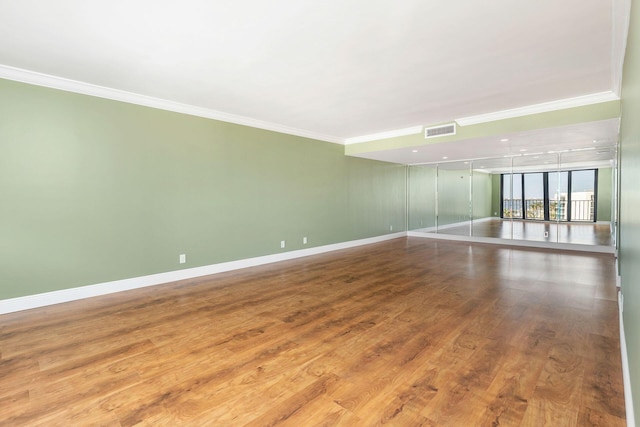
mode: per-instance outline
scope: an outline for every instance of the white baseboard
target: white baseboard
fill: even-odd
[[[626,422],[628,426],[636,426],[635,419],[630,378],[629,363],[626,344],[623,315],[623,297],[622,292],[618,292],[619,318],[620,340],[620,344],[622,363],[622,367],[624,390],[626,414]]]
[[[144,276],[55,291],[3,300],[0,300],[0,314],[4,314],[98,296],[129,290],[198,277],[256,266],[344,249],[380,242],[406,236],[406,231],[379,236],[304,249],[240,260]]]

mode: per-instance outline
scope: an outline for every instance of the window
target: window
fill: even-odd
[[[583,170],[581,171],[575,171],[571,173],[570,210],[570,215],[571,221],[594,221],[595,215],[595,170]]]
[[[522,218],[522,174],[502,174],[502,181],[503,194],[502,201],[502,217],[507,218]]]
[[[569,172],[548,172],[549,218],[552,221],[567,221],[567,210],[568,188],[568,178]]]
[[[596,221],[597,191],[597,169],[555,172],[517,173],[501,175],[501,205],[502,218],[514,218],[531,220],[572,221]]]
[[[545,203],[543,173],[529,173],[524,175],[524,185],[525,219],[544,220],[545,218]]]

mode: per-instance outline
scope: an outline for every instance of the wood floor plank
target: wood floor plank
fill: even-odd
[[[505,362],[501,364],[500,372],[493,379],[486,392],[490,398],[490,402],[487,406],[480,425],[511,425],[515,426],[519,425],[527,409],[529,397],[533,395],[537,382],[546,362],[546,358],[530,354],[515,347],[511,347],[507,352]]]
[[[223,426],[484,425],[517,426],[624,425],[624,399],[621,373],[614,258],[608,255],[522,249],[415,238],[402,238],[357,248],[0,316],[0,425],[23,426],[79,425],[132,426],[184,425]]]

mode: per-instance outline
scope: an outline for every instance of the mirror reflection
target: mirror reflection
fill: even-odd
[[[559,153],[536,153],[498,158],[435,163],[409,166],[409,229],[414,232],[456,239],[467,238],[476,241],[488,241],[498,239],[545,244],[586,245],[609,247],[615,246],[615,195],[616,175],[615,162],[605,165],[582,165],[576,161],[579,153],[563,152]]]

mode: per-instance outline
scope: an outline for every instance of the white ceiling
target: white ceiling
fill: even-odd
[[[329,0],[317,1],[293,0],[184,0],[177,2],[150,0],[121,0],[99,1],[77,0],[0,0],[0,64],[180,103],[277,126],[334,142],[369,134],[434,123],[601,92],[618,92],[625,35],[621,36],[628,0],[462,0],[451,2],[436,0]]]

